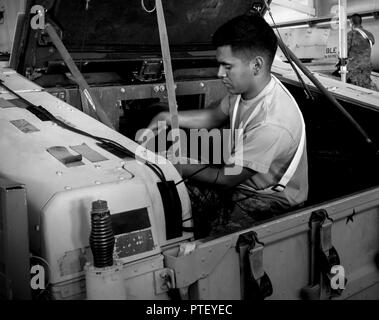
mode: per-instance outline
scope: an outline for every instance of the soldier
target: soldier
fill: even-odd
[[[359,86],[370,89],[376,89],[375,86],[370,77],[372,69],[371,58],[371,49],[375,42],[374,35],[362,27],[362,17],[358,14],[353,14],[350,19],[352,30],[348,32],[347,36],[348,56],[347,71],[348,69],[347,82]]]
[[[307,199],[308,188],[307,159],[305,140],[305,128],[301,113],[294,98],[275,76],[271,74],[271,67],[277,48],[277,39],[273,30],[260,15],[236,17],[219,28],[213,36],[213,45],[217,48],[216,57],[219,64],[218,76],[229,92],[217,107],[198,110],[179,111],[179,124],[182,128],[193,129],[206,129],[219,128],[227,123],[232,130],[231,155],[234,160],[220,168],[202,164],[198,165],[182,164],[182,172],[184,177],[192,176],[192,180],[187,186],[191,199],[193,216],[195,224],[195,236],[201,237],[206,235],[209,230],[213,233],[231,232],[252,226],[257,220],[265,219],[273,215],[282,213],[292,207],[300,205]],[[165,121],[169,125],[170,118],[168,112],[161,112],[150,123],[149,130],[157,131],[159,121]]]

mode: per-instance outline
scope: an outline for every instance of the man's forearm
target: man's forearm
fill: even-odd
[[[179,127],[187,129],[211,129],[219,126],[221,121],[217,121],[212,115],[212,109],[202,109],[200,110],[187,110],[178,112]],[[159,116],[159,121],[165,121],[167,125],[171,126],[171,122],[170,113],[164,110]]]
[[[245,181],[253,176],[256,172],[246,168],[237,166],[231,166],[220,168],[212,167],[208,165],[202,164],[186,164],[181,166],[182,173],[183,177],[188,177],[199,182],[215,185],[227,188],[233,187]],[[230,169],[227,173],[226,169]]]

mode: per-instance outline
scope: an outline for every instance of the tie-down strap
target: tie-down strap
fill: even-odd
[[[236,246],[236,250],[239,254],[240,258],[241,286],[241,297],[245,300],[262,300],[273,294],[273,287],[270,279],[263,267],[263,254],[264,244],[258,240],[256,232],[252,231],[247,233],[246,233],[239,236]]]

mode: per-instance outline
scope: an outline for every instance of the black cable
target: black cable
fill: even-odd
[[[207,164],[209,165],[206,165],[202,168],[196,171],[190,175],[176,183],[175,185],[177,185],[181,183],[186,182],[186,181],[194,176],[200,172],[206,169],[211,166],[211,164]]]
[[[215,179],[211,185],[208,189],[207,193],[204,197],[206,199],[211,191],[211,188],[213,188],[215,184],[216,184],[219,177],[220,169],[218,169],[217,174]],[[203,170],[209,167],[210,165],[210,164],[206,166],[197,171],[190,176],[178,182],[176,185],[183,182],[189,178],[193,176]],[[194,232],[194,227],[186,227],[182,226],[182,230],[185,231],[190,232]],[[182,220],[182,223],[186,222],[190,220],[193,220],[193,216],[190,216],[192,217]],[[189,193],[191,192],[192,194],[192,190],[191,189],[187,189]]]
[[[28,105],[35,106],[35,105],[30,102],[29,101],[25,99],[16,92],[9,88],[5,85],[3,80],[1,78],[0,80],[0,85],[10,92],[14,95],[18,97],[20,99],[25,103]]]
[[[314,101],[314,98],[310,91],[309,87],[308,86],[304,81],[297,69],[294,65],[290,55],[289,54],[285,45],[284,46],[280,45],[280,47],[282,50],[287,59],[295,73],[298,79],[302,85],[304,91],[307,98],[308,99],[310,99]],[[265,4],[270,16],[277,33],[281,41],[279,44],[283,43],[284,45],[284,42],[281,36],[280,32],[272,15],[271,10],[266,1],[265,0]]]
[[[191,220],[193,218],[192,217],[182,220],[182,222],[186,222]]]
[[[208,187],[208,191],[206,195],[205,196],[206,199],[211,191],[211,188],[212,190],[215,186],[219,177],[220,169],[219,170],[218,168],[217,173],[215,180],[212,183],[210,187]]]
[[[163,172],[160,170],[161,172],[158,171],[157,168],[161,169],[158,166],[154,165],[151,163],[147,161],[146,160],[145,165],[148,167],[159,177],[162,182],[166,183],[167,181],[164,175],[163,176]]]
[[[156,171],[157,169],[162,177],[162,180],[166,181],[164,174],[162,170],[159,166],[154,163],[149,163],[150,165],[156,168]]]

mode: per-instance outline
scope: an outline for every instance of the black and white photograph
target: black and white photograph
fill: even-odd
[[[122,301],[142,319],[250,318],[238,315],[260,301],[297,300],[379,300],[379,43],[379,2],[374,0],[0,0],[0,300],[11,304],[17,301],[118,301]]]

